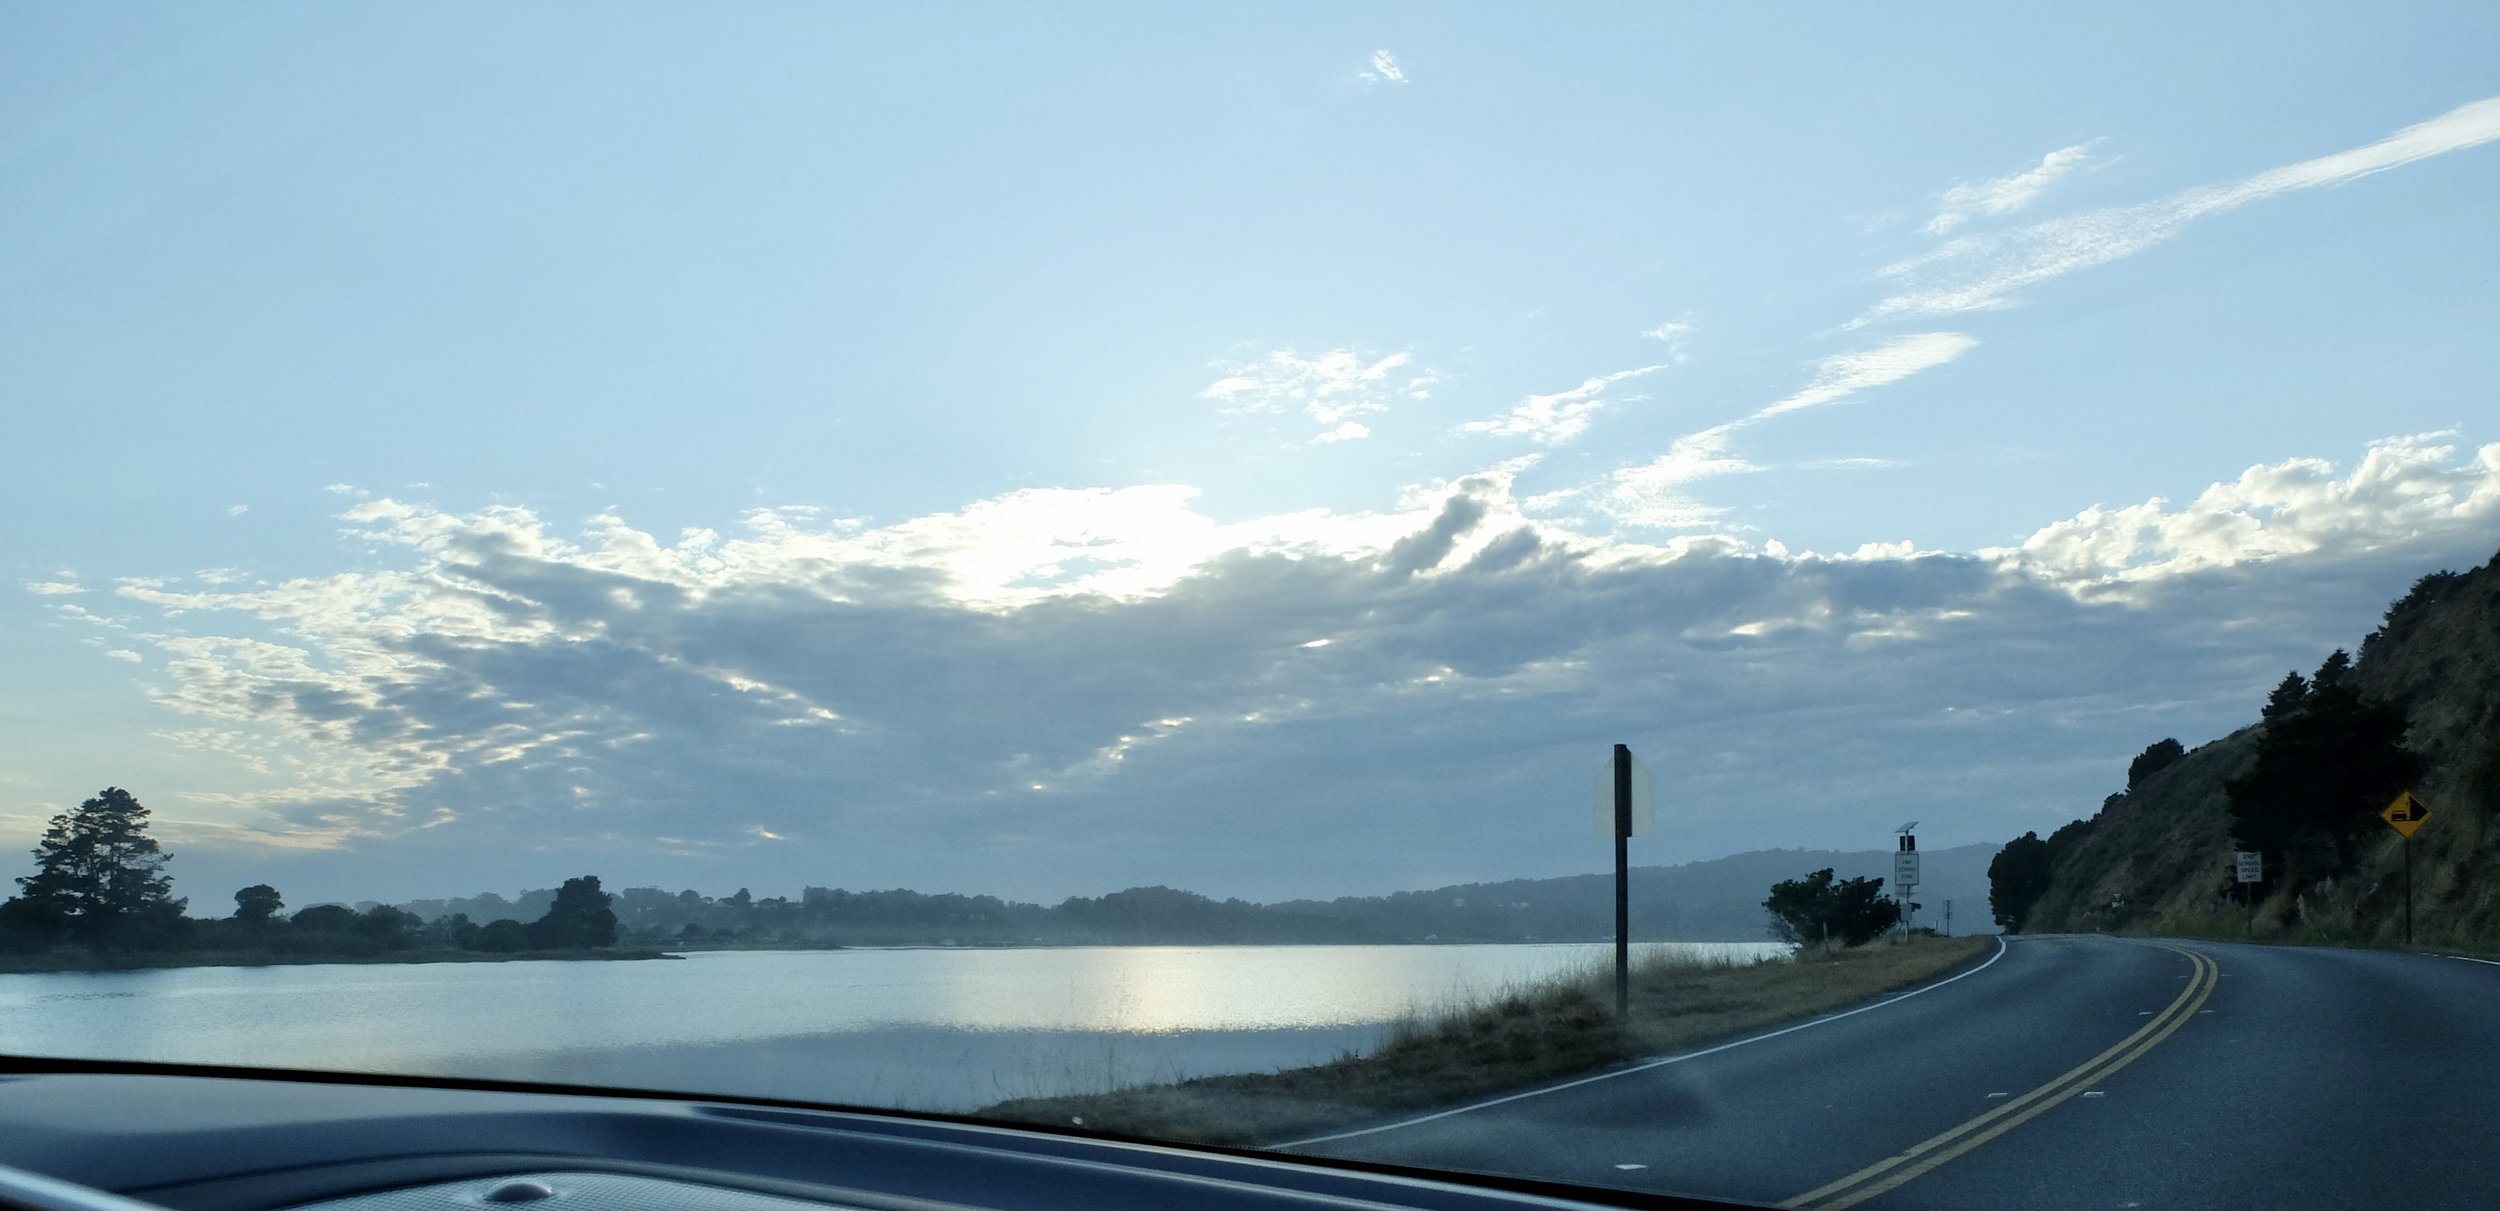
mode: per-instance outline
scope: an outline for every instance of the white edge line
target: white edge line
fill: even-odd
[[[1998,935],[1996,952],[1976,967],[1912,991],[1849,1010],[1695,1051],[1655,1060],[1387,1124],[1269,1145],[1270,1149],[1289,1149],[1395,1130],[1500,1105],[1680,1063],[1789,1034],[1895,1004],[1981,972],[2003,957],[2008,948],[2003,934]]]
[[[2438,956],[2456,960],[2487,965],[2500,966],[2500,961],[2476,958],[2460,955],[2442,955]]]

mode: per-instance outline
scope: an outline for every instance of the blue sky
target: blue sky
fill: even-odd
[[[1661,776],[1660,862],[1768,845],[1874,844],[1910,815],[1939,843],[1993,841],[2090,811],[2145,742],[2236,727],[2279,673],[2356,639],[2414,576],[2500,547],[2500,237],[2490,219],[2500,171],[2500,15],[2487,7],[2104,6],[2086,10],[1374,7],[881,8],[767,4],[613,9],[257,4],[183,9],[21,4],[0,15],[0,504],[9,519],[0,615],[0,826],[21,830],[110,782],[154,806],[196,903],[266,876],[298,898],[546,886],[584,864],[622,883],[918,885],[1050,896],[1156,881],[1251,897],[1348,892],[1592,868],[1579,788],[1615,739],[1636,741]]]

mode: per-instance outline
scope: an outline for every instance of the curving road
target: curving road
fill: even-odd
[[[1941,982],[1798,1027],[1429,1117],[1286,1145],[1297,1150],[1401,1163],[1480,1170],[1835,1211],[1843,1208],[2500,1207],[2500,964],[2429,955],[2076,936],[2010,938],[1986,964]]]

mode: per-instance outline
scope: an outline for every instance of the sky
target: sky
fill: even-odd
[[[613,887],[911,887],[1049,899],[1153,883],[1266,900],[1601,870],[1588,799],[1616,741],[1655,772],[1659,823],[1633,860],[1668,864],[1764,847],[1879,848],[1912,819],[1926,848],[2002,840],[2091,813],[2154,739],[2204,743],[2250,721],[2272,682],[2360,639],[2416,577],[2500,550],[2500,8],[2484,4],[2017,7],[618,5],[597,21],[562,6],[15,3],[0,22],[0,836],[20,836],[110,784],[142,798],[197,914],[264,880],[298,903],[518,891],[593,872]]]

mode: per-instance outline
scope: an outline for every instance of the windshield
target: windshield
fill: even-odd
[[[2477,865],[2499,791],[2500,303],[2500,9],[2485,5],[1851,9],[1655,6],[497,6],[257,3],[145,8],[24,2],[0,11],[1,837],[0,1054],[492,1078],[798,1101],[1796,1205],[1999,1206],[2056,1188],[2091,1205],[2368,1204],[2405,1119],[2463,1134],[2407,1163],[2468,1190],[2500,1075],[2483,1035],[2500,922]],[[2353,1042],[2393,1018],[2440,1047]]]

